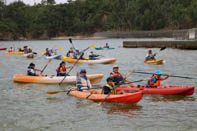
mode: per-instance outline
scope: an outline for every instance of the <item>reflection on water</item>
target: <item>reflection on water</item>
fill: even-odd
[[[102,105],[103,108],[109,111],[106,112],[109,114],[116,114],[125,115],[129,117],[135,117],[139,115],[140,115],[140,111],[142,108],[143,107],[135,104],[134,105],[122,104],[111,104],[107,103],[104,105]]]
[[[165,95],[167,96],[163,95],[164,96],[160,95],[150,95],[150,96],[147,100],[154,102],[161,102],[159,101],[167,102],[182,101],[195,101],[195,97],[191,96],[187,96],[175,95]]]

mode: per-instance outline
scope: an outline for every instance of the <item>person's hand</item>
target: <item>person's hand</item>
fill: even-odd
[[[80,75],[79,74],[79,72],[76,72],[76,76]]]

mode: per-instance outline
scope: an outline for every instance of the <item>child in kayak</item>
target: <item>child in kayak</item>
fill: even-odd
[[[36,71],[40,71],[42,74],[42,70],[38,69],[35,68],[35,64],[34,63],[30,63],[30,65],[28,67],[27,71],[27,75],[32,76],[39,76],[41,74],[36,74]]]
[[[116,85],[124,84],[126,82],[130,83],[130,86],[135,86],[132,82],[132,81],[125,79],[119,71],[119,68],[116,64],[114,67],[113,65],[113,70],[110,74],[110,76],[113,80],[113,81],[115,84]]]
[[[86,70],[85,69],[81,69],[80,71],[80,75],[77,71],[76,75],[77,79],[76,80],[77,88],[80,90],[78,91],[89,90],[93,87],[92,86],[89,79],[86,74]]]
[[[161,81],[164,80],[169,79],[167,78],[171,75],[167,75],[167,76],[163,78],[161,77],[162,73],[160,70],[159,70],[155,71],[155,72],[148,81],[148,87],[152,88],[156,88],[161,86]]]
[[[145,58],[145,61],[151,60],[155,60],[156,58],[155,59],[156,53],[153,54],[151,49],[150,51],[149,49],[148,53]]]
[[[57,72],[57,76],[67,76],[68,74],[67,73],[67,69],[71,68],[73,66],[66,67],[66,63],[63,61],[62,61],[59,66],[56,70]]]

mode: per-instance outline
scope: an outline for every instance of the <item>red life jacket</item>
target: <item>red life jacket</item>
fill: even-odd
[[[66,68],[60,67],[59,67],[55,70],[58,72],[59,72],[61,71],[66,72]]]

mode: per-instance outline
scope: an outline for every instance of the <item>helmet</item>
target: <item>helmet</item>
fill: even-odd
[[[86,69],[82,69],[81,68],[80,73],[86,73]]]
[[[159,70],[156,70],[154,74],[161,75],[163,73]]]
[[[109,76],[106,80],[107,82],[112,81],[114,80],[110,77]]]
[[[120,68],[116,65],[114,65],[113,68]]]

